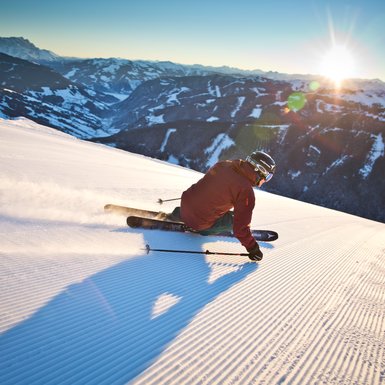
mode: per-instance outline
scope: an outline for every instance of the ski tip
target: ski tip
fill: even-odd
[[[274,241],[278,239],[278,233],[274,231],[268,230],[252,230],[252,233],[253,235],[257,241],[270,242]]]
[[[278,237],[278,233],[273,231],[269,231],[268,238],[269,241],[273,241],[277,240],[279,236]]]
[[[133,216],[128,216],[126,220],[128,226],[134,228],[140,227],[142,222],[141,218]]]
[[[115,213],[119,207],[120,206],[118,206],[114,204],[105,204],[104,207],[104,211],[107,213]]]

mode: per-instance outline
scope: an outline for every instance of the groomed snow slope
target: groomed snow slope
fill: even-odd
[[[201,177],[199,173],[137,155],[82,141],[23,119],[10,121],[0,119],[0,297],[1,301],[0,336],[0,383],[4,385],[29,384],[176,384],[385,384],[385,225],[258,191],[252,227],[276,229],[281,237],[276,242],[261,244],[265,257],[260,264],[251,263],[244,257],[211,256],[152,252],[148,255],[142,250],[146,243],[158,248],[244,252],[243,247],[234,239],[130,229],[125,226],[125,218],[102,213],[105,203],[125,204],[140,208],[158,209],[157,198],[173,198]],[[161,208],[169,212],[175,206],[170,204]]]

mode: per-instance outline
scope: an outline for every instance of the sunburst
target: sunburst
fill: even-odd
[[[321,63],[320,69],[320,73],[331,80],[339,87],[344,79],[350,78],[354,76],[355,72],[355,61],[353,56],[347,47],[342,45],[334,45],[325,55]]]

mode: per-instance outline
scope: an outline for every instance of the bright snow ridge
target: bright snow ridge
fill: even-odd
[[[111,148],[82,141],[24,119],[16,120],[0,120],[0,229],[0,304],[0,383],[4,385],[27,384],[294,384],[381,384],[385,382],[385,281],[385,225],[259,191],[255,192],[257,205],[252,224],[253,228],[269,228],[279,232],[280,238],[272,244],[260,243],[265,256],[260,264],[251,263],[244,257],[211,256],[152,252],[147,256],[143,250],[146,243],[157,248],[244,252],[237,240],[193,235],[128,229],[123,217],[103,214],[103,205],[109,202],[157,210],[157,198],[177,198],[183,190],[200,178],[199,173]],[[160,207],[167,211],[175,207],[171,204]]]

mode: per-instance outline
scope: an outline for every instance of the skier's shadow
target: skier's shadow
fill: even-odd
[[[209,280],[211,269],[204,256],[197,255],[150,252],[147,256],[144,250],[142,255],[118,264],[96,274],[79,283],[71,285],[26,320],[3,334],[0,338],[0,384],[28,384],[36,382],[43,384],[88,384],[111,383],[124,384],[133,379],[151,365],[164,350],[202,309],[219,295],[257,269],[258,264],[242,261],[235,270],[213,281]],[[189,240],[189,245],[202,250],[202,238],[197,237]],[[160,241],[149,230],[144,234],[148,243]],[[172,307],[157,309],[157,301],[162,299]],[[175,246],[181,246],[183,235],[173,237]]]

